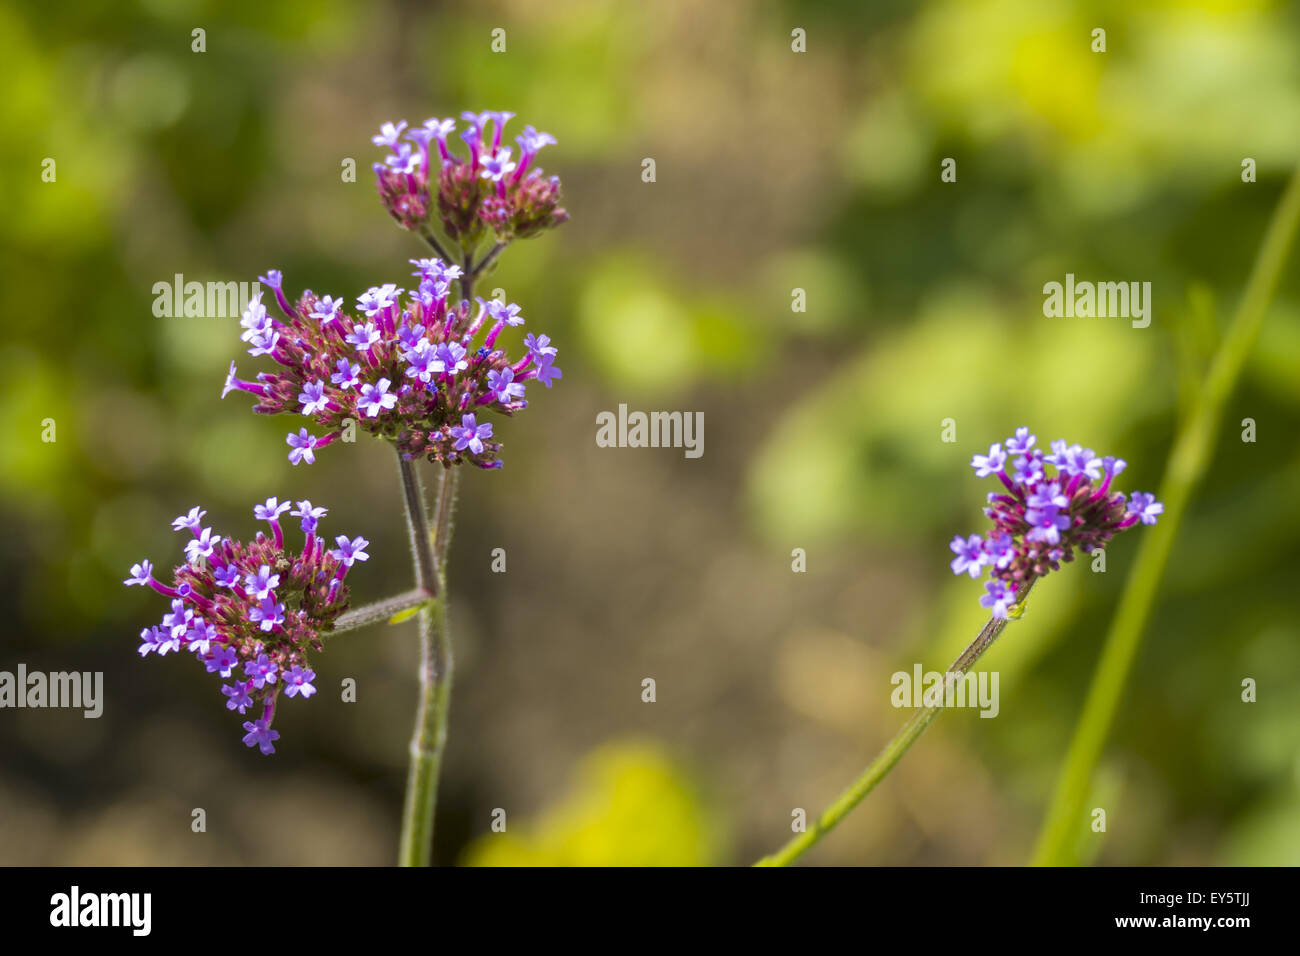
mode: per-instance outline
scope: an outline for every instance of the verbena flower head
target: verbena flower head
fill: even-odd
[[[985,514],[994,524],[988,535],[955,536],[949,546],[956,556],[949,565],[954,573],[980,577],[986,568],[991,577],[979,602],[997,618],[1006,618],[1022,584],[1060,568],[1060,563],[1072,561],[1076,550],[1087,554],[1103,547],[1115,534],[1140,522],[1153,525],[1164,508],[1150,493],[1134,492],[1130,498],[1111,489],[1112,480],[1127,467],[1123,459],[1097,457],[1092,450],[1060,440],[1052,442],[1047,455],[1025,426],[1004,442],[992,445],[987,454],[974,456],[971,463],[978,477],[997,477],[1005,490],[989,494]]]
[[[427,225],[435,210],[446,234],[467,247],[490,232],[501,241],[535,236],[568,220],[567,212],[560,206],[560,179],[546,176],[534,163],[541,148],[557,143],[554,137],[527,125],[512,143],[503,141],[504,128],[514,113],[490,112],[463,114],[459,136],[455,119],[428,119],[422,126],[408,129],[405,121],[384,124],[372,142],[392,152],[374,167],[380,197],[394,219],[405,228],[416,231]],[[458,139],[462,143],[467,156],[452,151]]]
[[[306,698],[316,693],[307,653],[322,650],[320,636],[333,629],[335,619],[347,608],[348,588],[344,580],[355,562],[367,560],[365,539],[339,536],[332,550],[316,533],[317,521],[326,511],[302,500],[291,514],[300,517],[306,540],[299,554],[286,549],[279,517],[293,505],[273,498],[254,508],[255,517],[270,524],[271,537],[260,531],[246,544],[211,534],[212,528],[200,528],[203,512],[196,508],[172,522],[175,530],[188,530],[194,537],[186,546],[187,562],[174,569],[170,585],[155,579],[150,561],[134,565],[125,584],[151,587],[171,601],[161,624],[141,631],[140,656],[188,651],[211,673],[222,679],[227,708],[242,715],[250,709],[261,716],[244,723],[244,743],[270,755],[280,734],[271,728],[279,693]],[[202,548],[190,548],[198,540],[206,543]]]
[[[357,299],[357,317],[346,311],[338,300],[307,291],[292,305],[283,293],[281,273],[273,270],[260,279],[273,291],[284,320],[273,317],[260,304],[261,291],[248,306],[258,330],[250,355],[268,354],[281,369],[257,374],[255,381],[239,380],[232,361],[221,396],[239,389],[257,397],[255,412],[290,415],[307,420],[316,430],[297,424],[286,438],[291,463],[314,463],[316,452],[339,438],[347,422],[394,443],[407,458],[422,456],[449,466],[467,461],[484,468],[500,467],[500,444],[492,439],[492,423],[479,421],[488,411],[509,416],[527,407],[526,384],[534,380],[550,388],[563,372],[555,365],[556,351],[546,335],[526,337],[523,356],[513,360],[496,342],[506,328],[525,324],[518,305],[493,300],[451,304],[452,283],[462,274],[460,268],[435,259],[411,260],[419,284],[408,292],[392,284],[368,290]],[[464,436],[473,419],[473,438]]]

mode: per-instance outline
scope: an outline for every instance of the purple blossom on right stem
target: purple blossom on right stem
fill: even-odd
[[[987,566],[992,574],[980,603],[996,618],[1007,618],[1019,589],[1035,578],[1042,577],[1074,559],[1076,549],[1087,554],[1103,548],[1114,535],[1139,523],[1155,524],[1164,507],[1151,493],[1133,492],[1130,498],[1112,488],[1112,480],[1127,467],[1122,459],[1095,456],[1093,450],[1059,440],[1050,443],[1051,454],[1044,453],[1026,427],[1020,427],[1013,436],[991,447],[987,455],[975,455],[971,463],[978,477],[996,477],[1004,490],[990,493],[985,514],[994,524],[988,535],[955,536],[949,547],[958,557],[951,562],[953,573],[978,576],[978,568]]]

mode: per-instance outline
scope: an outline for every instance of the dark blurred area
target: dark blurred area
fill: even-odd
[[[156,317],[154,283],[246,281],[279,267],[287,287],[345,295],[408,278],[422,243],[394,226],[374,195],[371,139],[381,122],[504,108],[559,139],[539,160],[563,180],[569,224],[511,248],[490,278],[558,348],[564,379],[498,428],[505,468],[464,474],[449,576],[457,669],[435,847],[439,863],[745,863],[785,842],[795,807],[816,814],[906,719],[888,703],[894,670],[945,667],[983,623],[978,584],[948,573],[948,539],[981,529],[985,491],[967,462],[1021,424],[1128,460],[1122,488],[1156,489],[1181,415],[1239,295],[1280,188],[1298,156],[1300,18],[1293,4],[967,0],[931,3],[276,2],[141,1],[1,4],[0,272],[0,570],[8,612],[0,669],[103,671],[104,716],[65,710],[0,710],[0,864],[385,864],[394,860],[416,683],[415,622],[339,635],[314,661],[321,693],[281,708],[275,756],[248,751],[212,677],[187,659],[137,657],[137,633],[167,610],[160,595],[121,585],[134,561],[181,562],[171,518],[201,504],[216,532],[245,540],[258,529],[251,508],[271,495],[328,506],[325,533],[367,536],[372,559],[349,578],[357,604],[413,586],[393,452],[363,435],[295,469],[285,458],[289,419],[253,416],[247,396],[218,397],[231,359],[249,376],[271,364],[244,354],[238,318]],[[1229,410],[1211,470],[1184,525],[1097,781],[1111,830],[1090,852],[1106,864],[1294,864],[1300,862],[1300,651],[1294,584],[1300,519],[1300,285],[1290,267]],[[807,861],[826,864],[1016,864],[1026,862],[1137,542],[1118,539],[1102,575],[1081,562],[1048,579],[984,664],[1002,674],[998,720],[959,710],[940,720],[893,774]],[[1065,276],[1153,283],[1153,323],[1043,317],[1042,284]],[[595,416],[618,407],[704,412],[704,452],[597,447]],[[1240,701],[1245,677],[1259,681],[1257,703]],[[1090,51],[1093,28],[1107,29],[1107,53]],[[956,158],[957,182],[939,181],[944,158]],[[792,573],[792,549],[806,549],[807,573]],[[507,573],[492,572],[492,549],[505,548]]]

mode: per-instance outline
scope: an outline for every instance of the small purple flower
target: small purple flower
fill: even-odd
[[[310,317],[317,319],[322,323],[334,320],[344,305],[343,299],[336,299],[328,294],[319,300],[314,310],[310,313]]]
[[[501,322],[513,327],[523,325],[525,320],[519,314],[522,308],[514,303],[503,303],[494,299],[486,301],[480,298],[478,300],[483,307],[487,315],[491,317],[494,321]]]
[[[234,685],[222,685],[222,693],[229,698],[226,705],[229,710],[236,711],[242,715],[254,703],[249,691],[249,685],[242,681]]]
[[[1002,470],[1007,457],[1000,443],[996,443],[990,446],[988,455],[974,455],[971,464],[975,471],[977,477],[985,477],[996,474]]]
[[[1076,444],[1068,448],[1061,459],[1057,463],[1062,474],[1072,476],[1081,474],[1092,480],[1098,480],[1101,476],[1102,460],[1094,455],[1093,449],[1085,449]]]
[[[1036,442],[1036,436],[1030,433],[1028,427],[1023,426],[1016,429],[1014,436],[1006,440],[1006,452],[1008,457],[1015,456],[1028,455]]]
[[[404,323],[398,330],[397,337],[403,351],[409,351],[416,348],[419,343],[426,341],[424,337],[426,330],[425,326],[418,324],[411,326]]]
[[[133,565],[130,570],[131,577],[122,582],[127,586],[136,585],[148,585],[151,579],[152,565],[147,559],[139,563]]]
[[[421,153],[414,151],[410,143],[400,143],[396,148],[396,152],[385,157],[385,164],[392,168],[395,172],[413,174],[420,170],[423,162]]]
[[[329,400],[324,394],[325,386],[324,381],[319,379],[315,382],[306,384],[298,396],[299,402],[303,403],[302,414],[308,416],[325,411]]]
[[[260,654],[256,660],[245,662],[244,667],[245,675],[251,679],[254,688],[261,689],[266,685],[276,683],[278,669],[276,664],[270,660],[266,654]]]
[[[345,359],[339,359],[336,367],[339,370],[331,375],[331,381],[342,390],[346,390],[350,387],[357,386],[359,381],[360,364],[350,363]]]
[[[482,454],[484,449],[483,439],[492,437],[493,427],[491,423],[477,424],[475,414],[470,413],[462,415],[462,426],[453,426],[450,430],[450,435],[455,441],[454,447],[458,452],[467,448],[474,454]]]
[[[517,164],[510,160],[511,149],[507,147],[500,150],[483,158],[481,174],[483,178],[500,184],[506,176],[517,168]]]
[[[536,379],[547,387],[551,388],[553,379],[562,378],[562,371],[554,365],[555,355],[541,355],[535,368]]]
[[[286,441],[292,447],[288,457],[292,464],[296,465],[303,461],[309,464],[313,464],[315,460],[314,450],[317,445],[317,438],[309,434],[304,426],[300,431],[298,435],[288,434]]]
[[[188,649],[200,656],[209,653],[212,641],[216,639],[218,635],[216,628],[209,622],[198,616],[187,634]]]
[[[262,386],[256,385],[242,381],[236,378],[237,368],[236,362],[232,361],[227,374],[220,397],[224,399],[229,392],[236,389],[249,391],[255,394],[262,394]]]
[[[1034,485],[1043,479],[1044,475],[1042,458],[1036,451],[1028,455],[1022,455],[1015,460],[1013,478],[1016,483],[1026,486]]]
[[[1162,503],[1158,502],[1153,494],[1134,491],[1128,503],[1127,513],[1131,515],[1137,515],[1142,524],[1153,525],[1157,523],[1157,516],[1163,513],[1164,507]]]
[[[241,340],[246,342],[257,336],[263,335],[272,330],[272,324],[266,308],[261,302],[262,291],[260,289],[250,301],[241,319],[241,325],[245,330],[241,335]]]
[[[194,564],[201,558],[207,558],[212,555],[215,547],[221,540],[221,536],[212,536],[212,528],[204,528],[200,535],[186,543],[185,550],[189,563]]]
[[[201,528],[201,521],[207,512],[196,506],[190,510],[188,514],[175,518],[172,523],[173,530],[190,530],[193,534],[197,535]]]
[[[1067,443],[1064,439],[1059,439],[1050,443],[1052,454],[1046,455],[1044,460],[1048,463],[1055,465],[1058,469],[1062,468],[1069,452],[1069,447]]]
[[[536,335],[529,333],[524,340],[524,345],[528,352],[529,359],[535,364],[539,362],[542,356],[557,356],[557,349],[549,344],[551,340],[546,334]]]
[[[485,111],[482,115],[483,118],[490,120],[494,123],[495,128],[494,141],[494,148],[499,145],[504,128],[508,121],[517,114],[507,111]]]
[[[1108,456],[1102,459],[1102,468],[1104,473],[1113,479],[1124,471],[1127,466],[1126,461],[1110,456]]]
[[[229,678],[239,659],[236,651],[228,645],[221,645],[203,661],[208,673],[218,673],[221,678]]]
[[[1063,508],[1067,507],[1069,503],[1065,495],[1061,493],[1061,487],[1059,482],[1052,482],[1038,488],[1035,492],[1028,497],[1027,502],[1030,509],[1045,509],[1050,507]]]
[[[990,579],[985,586],[988,593],[980,598],[980,606],[991,609],[991,616],[1000,619],[1007,619],[1009,610],[1016,602],[1016,589],[1000,579]]]
[[[271,568],[264,563],[255,574],[250,573],[245,576],[245,586],[247,590],[253,593],[258,600],[266,599],[274,588],[278,587],[280,580],[280,575],[271,572]]]
[[[411,264],[417,265],[419,271],[412,274],[438,281],[449,281],[460,277],[463,273],[459,266],[446,264],[440,259],[436,258],[410,259]],[[446,123],[453,123],[449,119]]]
[[[171,601],[171,612],[163,616],[162,623],[163,627],[168,629],[172,639],[178,641],[185,636],[189,629],[194,616],[193,610],[185,607],[184,602],[178,598]]]
[[[437,350],[427,339],[420,339],[418,343],[405,354],[405,358],[409,365],[405,372],[405,376],[418,378],[421,382],[426,383],[430,382],[434,375],[445,370],[444,364],[436,359]]]
[[[337,548],[329,552],[333,557],[349,568],[353,566],[354,562],[368,560],[369,554],[363,550],[370,543],[364,538],[359,536],[350,541],[346,535],[341,535],[336,538]]]
[[[159,656],[165,656],[169,651],[174,652],[179,652],[181,637],[176,635],[168,635],[159,630],[158,634],[159,638],[157,645],[157,652]]]
[[[255,357],[264,354],[272,354],[278,343],[280,335],[278,331],[272,328],[262,333],[254,334],[249,340],[253,347],[247,350],[250,355]]]
[[[252,607],[249,611],[249,620],[259,624],[261,631],[271,631],[275,626],[283,624],[284,620],[285,604],[276,601],[274,593],[263,598],[257,606]]]
[[[957,556],[949,564],[954,574],[968,573],[972,579],[979,578],[982,567],[990,561],[989,555],[985,552],[983,539],[978,535],[972,535],[967,539],[963,540],[960,536],[955,536],[950,543],[950,548]]]
[[[1071,524],[1069,515],[1061,513],[1061,509],[1067,508],[1069,503],[1067,497],[1062,493],[1059,482],[1052,482],[1042,486],[1027,498],[1028,508],[1025,513],[1025,520],[1032,528],[1026,535],[1026,539],[1043,541],[1054,545],[1059,543],[1061,531],[1067,530]]]
[[[358,306],[368,318],[373,318],[385,309],[395,304],[402,291],[394,284],[389,283],[382,286],[370,288],[358,298]]]
[[[390,380],[382,377],[376,385],[366,384],[361,387],[360,394],[357,403],[358,408],[368,417],[376,417],[380,411],[393,408],[397,403],[397,395],[389,392]]]
[[[535,154],[547,145],[554,145],[558,142],[551,134],[537,131],[530,125],[526,125],[522,134],[515,138],[523,154],[528,155]]]
[[[169,640],[157,626],[142,629],[140,633],[141,643],[138,648],[139,655],[143,657],[158,649],[161,656],[160,645]]]
[[[400,121],[396,124],[387,121],[381,125],[380,133],[372,138],[372,142],[376,145],[396,149],[400,138],[407,127],[406,121]]]
[[[513,398],[522,398],[525,393],[524,385],[513,381],[514,374],[511,368],[507,367],[501,372],[493,370],[488,372],[488,389],[501,404],[508,404]]]
[[[451,118],[440,120],[434,118],[430,118],[423,124],[425,128],[429,129],[433,135],[439,142],[442,149],[442,155],[446,159],[446,150],[445,145],[446,137],[455,131],[455,120]]]
[[[280,737],[279,732],[270,728],[268,720],[264,718],[256,721],[244,722],[243,727],[247,732],[243,739],[244,744],[249,747],[258,746],[262,754],[269,755],[276,751],[272,743]]]
[[[309,669],[304,669],[296,664],[282,675],[286,696],[293,697],[300,694],[305,699],[316,693],[316,689],[311,682],[315,679],[315,672]]]
[[[451,374],[467,369],[466,350],[458,342],[439,344],[436,351],[437,364],[441,365],[440,371]]]
[[[262,520],[270,522],[277,522],[280,515],[292,507],[290,502],[280,503],[276,497],[269,497],[264,504],[254,506],[254,517],[258,520]]]
[[[302,500],[297,503],[298,510],[290,512],[291,516],[301,517],[301,530],[306,533],[314,533],[317,528],[319,518],[327,514],[327,509],[323,507],[313,507],[309,500]]]
[[[239,583],[241,576],[239,570],[233,565],[226,565],[217,569],[214,574],[214,579],[219,586],[228,588],[232,588]]]
[[[358,351],[365,351],[379,342],[382,336],[376,325],[370,321],[362,325],[358,326],[344,338],[348,343],[354,345]]]
[[[1017,555],[1013,537],[1007,533],[1003,533],[996,539],[990,538],[986,543],[986,551],[990,561],[994,567],[1000,570],[1006,569]]]

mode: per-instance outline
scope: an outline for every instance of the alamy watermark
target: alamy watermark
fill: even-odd
[[[82,893],[77,885],[73,885],[68,893],[56,893],[51,898],[50,926],[62,928],[95,927],[130,927],[134,936],[148,936],[151,931],[151,892],[116,893]]]
[[[962,674],[951,672],[942,673],[935,671],[924,672],[920,663],[914,665],[913,672],[897,671],[891,677],[890,682],[894,689],[891,694],[891,703],[895,708],[912,707],[969,707],[981,709],[980,718],[993,718],[999,714],[999,673],[981,671]]]
[[[16,672],[0,671],[0,708],[59,708],[84,709],[83,718],[97,720],[103,713],[103,672],[53,672],[29,671],[24,663],[18,663]]]
[[[154,283],[152,290],[154,295],[153,314],[157,317],[172,317],[229,318],[241,316],[262,284],[256,281],[248,282],[186,281],[183,274],[177,273],[171,282],[161,281]]]
[[[1043,314],[1048,317],[1116,317],[1129,318],[1133,328],[1147,328],[1151,321],[1151,282],[1076,282],[1073,273],[1067,273],[1064,283],[1049,281],[1043,285],[1044,300]]]
[[[596,417],[596,442],[599,447],[657,448],[662,447],[683,448],[685,458],[699,458],[704,454],[703,412],[659,411],[650,412],[634,411],[629,412],[626,404],[620,404],[617,411],[600,411]]]

